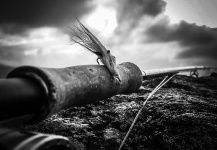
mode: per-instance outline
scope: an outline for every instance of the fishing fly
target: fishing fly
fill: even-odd
[[[99,65],[99,60],[104,64],[113,76],[116,79],[120,82],[121,82],[120,73],[119,75],[116,63],[116,57],[111,54],[110,50],[107,50],[102,44],[87,28],[76,18],[77,22],[78,22],[79,26],[74,25],[73,28],[69,28],[71,29],[71,35],[72,33],[71,39],[73,42],[78,44],[84,47],[89,51],[93,53],[98,56],[97,60],[96,60]]]

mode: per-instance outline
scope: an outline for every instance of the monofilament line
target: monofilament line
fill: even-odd
[[[130,133],[138,118],[140,114],[145,106],[145,105],[147,102],[151,97],[155,93],[164,85],[171,79],[173,78],[175,74],[172,75],[168,76],[167,76],[162,80],[160,84],[156,87],[155,88],[149,95],[143,103],[142,107],[141,107],[132,123],[127,133],[124,138],[124,139],[121,144],[118,150],[121,150]]]

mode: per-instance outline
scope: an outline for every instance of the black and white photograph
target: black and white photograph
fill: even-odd
[[[1,0],[0,5],[0,150],[197,150],[217,150],[217,0],[211,0],[30,0]]]

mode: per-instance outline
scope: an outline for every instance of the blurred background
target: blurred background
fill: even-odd
[[[78,45],[72,43],[70,39],[70,28],[76,23],[75,16],[89,29],[116,58],[118,64],[124,62],[132,62],[136,64],[143,70],[160,68],[175,67],[198,65],[204,65],[217,66],[217,0],[60,0],[21,0],[17,1],[7,0],[2,0],[0,7],[0,78],[3,78],[12,68],[24,65],[30,65],[44,67],[51,67],[58,68],[79,65],[92,64],[96,64],[96,56]]]

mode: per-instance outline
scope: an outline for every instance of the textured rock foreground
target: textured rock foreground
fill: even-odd
[[[217,149],[217,77],[203,77],[196,79],[192,77],[182,76],[176,76],[152,97],[150,101],[148,101],[146,107],[138,120],[124,146],[123,149],[127,150],[160,149]],[[128,95],[118,95],[95,104],[90,104],[84,107],[76,107],[64,110],[54,115],[37,125],[24,127],[26,130],[52,134],[62,135],[70,139],[81,149],[86,149],[90,150],[103,149],[113,150],[118,149],[134,118],[144,100],[153,89],[163,78],[157,78],[149,82],[136,93]]]

